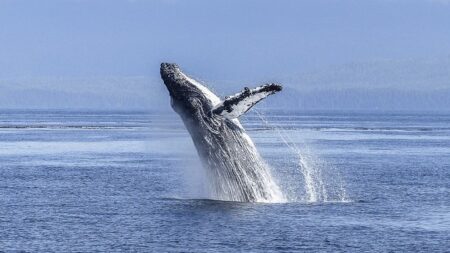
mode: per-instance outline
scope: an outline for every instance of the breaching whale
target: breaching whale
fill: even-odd
[[[272,178],[269,168],[259,154],[253,142],[247,134],[238,119],[254,105],[268,96],[282,90],[282,86],[277,84],[266,84],[253,89],[246,88],[241,92],[226,98],[222,100],[205,86],[184,74],[176,64],[162,63],[160,70],[161,76],[170,94],[172,107],[180,116],[192,139],[203,166],[207,173],[214,198],[222,200],[250,202],[268,202],[283,201],[284,197],[278,186]]]

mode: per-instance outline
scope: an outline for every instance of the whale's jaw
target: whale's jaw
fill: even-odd
[[[161,76],[170,94],[172,101],[172,106],[177,106],[173,109],[183,109],[182,106],[189,110],[200,105],[209,111],[220,102],[220,98],[213,93],[206,87],[183,73],[177,64],[171,63],[162,63],[160,70]]]

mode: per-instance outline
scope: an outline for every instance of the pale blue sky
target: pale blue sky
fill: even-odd
[[[417,58],[450,55],[450,4],[440,1],[406,1],[386,0],[364,1],[319,1],[212,1],[154,0],[116,1],[58,0],[20,1],[0,0],[0,76],[123,75],[148,75],[162,60],[175,61],[200,73],[209,73],[213,75],[239,75],[248,70],[256,72],[269,71],[271,75],[284,74],[298,71],[309,66],[316,66],[383,59]]]
[[[383,68],[388,72],[390,64],[403,66],[392,70],[398,79],[402,79],[404,65],[411,63],[415,69],[427,62],[435,62],[446,75],[450,54],[450,1],[412,0],[339,1],[335,0],[287,1],[232,1],[136,0],[132,1],[58,0],[0,0],[0,80],[17,80],[25,78],[30,83],[33,78],[61,78],[65,79],[140,76],[154,80],[158,80],[160,61],[176,62],[195,76],[199,76],[207,80],[295,80],[287,84],[293,87],[302,88],[303,82],[308,75],[316,75],[320,81],[324,76],[328,78],[325,82],[333,82],[333,76],[327,77],[328,69],[355,64],[388,64]],[[368,81],[379,80],[377,69],[367,70],[363,69],[358,72],[370,72]],[[66,88],[78,89],[76,81],[58,83]],[[447,84],[431,82],[420,86],[441,87]],[[104,86],[97,91],[94,84],[91,92],[104,92]],[[428,72],[421,76],[431,76]],[[351,81],[352,71],[348,75]],[[391,73],[379,73],[383,76]]]

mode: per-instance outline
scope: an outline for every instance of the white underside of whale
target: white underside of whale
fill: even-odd
[[[221,103],[221,99],[216,95],[213,93],[206,87],[200,83],[184,74],[185,73],[180,72],[180,73],[183,77],[184,78],[199,89],[208,100],[210,100],[213,106],[214,107]]]

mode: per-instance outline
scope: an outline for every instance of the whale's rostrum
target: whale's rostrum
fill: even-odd
[[[172,108],[179,114],[191,136],[203,166],[208,176],[212,192],[213,198],[232,201],[255,202],[275,202],[284,201],[284,197],[278,186],[271,176],[269,167],[260,156],[253,142],[246,133],[239,121],[238,117],[242,115],[258,102],[264,98],[281,90],[282,86],[275,84],[268,84],[252,89],[246,88],[241,92],[222,100],[206,87],[184,74],[176,64],[162,63],[160,70],[161,76],[170,94]]]

